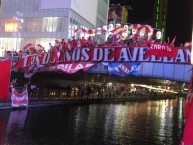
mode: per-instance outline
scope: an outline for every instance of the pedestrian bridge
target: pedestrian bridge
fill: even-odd
[[[79,48],[75,49],[71,52],[66,50],[61,57],[60,62],[58,56],[51,53],[53,52],[42,53],[42,54],[24,57],[22,59],[16,58],[16,64],[15,68],[23,68],[31,66],[34,62],[38,66],[48,66],[55,63],[71,64],[81,62],[98,64],[91,68],[90,68],[88,72],[93,73],[100,73],[107,74],[108,72],[107,66],[103,65],[101,62],[116,62],[122,62],[119,60],[124,60],[124,62],[141,62],[141,66],[139,72],[139,76],[147,77],[158,78],[183,82],[188,82],[190,78],[192,71],[192,65],[190,65],[191,51],[187,48],[178,48],[172,49],[173,51],[167,51],[167,55],[162,55],[166,53],[164,50],[156,49],[160,54],[155,53],[147,56],[147,52],[151,52],[149,47],[133,47],[135,48],[130,47],[124,48],[125,47],[115,48],[94,48]],[[69,70],[72,69],[70,64],[64,67]],[[168,55],[175,51],[176,57]],[[158,61],[157,58],[161,58]],[[170,61],[171,56],[172,58]]]
[[[164,79],[177,81],[184,82],[189,82],[190,76],[192,72],[192,65],[186,64],[174,64],[160,63],[146,62],[142,62],[141,65],[139,72],[139,76],[149,77],[156,78],[160,78]],[[108,73],[107,67],[101,64],[99,64],[93,67],[88,71],[91,73]]]

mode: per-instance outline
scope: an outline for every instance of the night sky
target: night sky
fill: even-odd
[[[178,45],[181,43],[185,43],[186,41],[190,41],[192,36],[192,28],[193,16],[192,7],[193,3],[192,2],[193,0],[168,0],[168,11],[167,22],[166,37],[170,37],[170,42],[171,40],[175,36],[176,36],[176,40],[175,44]],[[132,7],[134,9],[131,11],[129,11],[129,16],[128,23],[151,24],[150,25],[152,24],[154,0],[110,0],[110,4],[114,3],[115,4],[119,3],[119,4],[128,6],[128,5]]]

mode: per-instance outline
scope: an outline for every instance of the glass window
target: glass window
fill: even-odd
[[[17,51],[21,49],[22,49],[22,45],[21,47],[22,41],[24,39],[20,38],[0,38],[0,48],[4,50],[14,51],[12,50],[16,51],[15,50]]]
[[[58,18],[57,29],[56,27],[56,32],[62,32],[63,30],[63,28],[64,18]]]
[[[38,28],[37,18],[28,18],[26,24],[27,22],[27,31],[32,32],[36,32]]]
[[[56,32],[58,25],[58,17],[54,17],[53,20],[53,28],[52,32]]]
[[[47,27],[48,19],[44,18],[43,19],[42,28],[42,32],[47,32]]]
[[[36,30],[37,32],[41,32],[42,30],[43,19],[41,18],[36,18],[36,25],[37,23],[36,27],[37,25]]]
[[[43,32],[56,32],[58,29],[58,18],[56,17],[45,17],[47,18],[43,18],[42,29]]]
[[[68,19],[70,18],[66,17],[64,19],[63,25],[62,23],[63,27],[63,32],[66,32],[67,34],[68,30]]]
[[[46,32],[53,32],[53,24],[54,18],[52,17],[46,18],[48,19],[47,23],[48,21],[47,25],[47,29]]]

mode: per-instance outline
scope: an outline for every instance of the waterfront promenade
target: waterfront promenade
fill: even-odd
[[[36,107],[51,106],[62,105],[66,105],[79,104],[77,105],[86,104],[91,104],[108,103],[118,103],[133,101],[139,101],[156,100],[174,99],[175,99],[179,97],[185,97],[185,95],[182,95],[177,94],[173,95],[169,95],[165,96],[160,95],[154,96],[133,96],[121,97],[117,97],[109,98],[111,97],[95,98],[71,98],[73,97],[67,98],[56,98],[58,97],[50,98],[52,97],[45,98],[47,97],[41,98],[29,98],[29,103],[28,107],[31,108]],[[11,105],[11,101],[10,99],[5,101],[4,100],[0,100],[0,110],[11,109],[12,109]]]

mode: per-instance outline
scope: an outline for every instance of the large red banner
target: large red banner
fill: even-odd
[[[178,49],[177,48],[173,48],[173,47],[167,44],[163,44],[151,43],[150,46],[150,50],[148,51],[148,55],[154,55],[158,57],[167,57],[171,59],[171,58],[175,58],[176,57],[178,53]]]
[[[11,65],[11,60],[7,60],[9,61],[4,61],[0,62],[0,99],[6,99],[4,100],[8,99],[9,95],[9,83],[10,79]]]
[[[80,70],[86,71],[90,68],[96,64],[92,63],[87,63],[81,62],[83,63],[78,63],[64,64],[60,64],[50,67],[50,70],[55,70],[53,69],[60,70],[66,73],[71,74],[78,72]]]
[[[99,47],[81,48],[77,48],[73,50],[60,53],[60,56],[56,59],[53,53],[49,52],[50,53],[37,54],[30,56],[26,56],[21,59],[14,67],[17,68],[25,68],[29,67],[34,64],[35,64],[39,67],[47,66],[50,65],[63,64],[80,63],[84,62],[85,63],[94,63],[96,64],[102,62],[150,62],[171,63],[177,63],[190,64],[191,52],[189,49],[181,48],[173,48],[163,45],[158,45],[156,44],[150,47]]]

